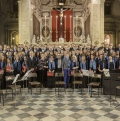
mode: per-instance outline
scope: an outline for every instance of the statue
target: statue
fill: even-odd
[[[35,35],[33,35],[32,44],[35,44],[36,43],[36,39]]]
[[[110,35],[106,35],[105,40],[105,44],[108,44],[109,46],[110,42]]]
[[[80,37],[80,43],[83,43],[85,39],[85,37],[86,36],[82,35]]]
[[[87,43],[91,45],[91,40],[89,34],[87,37]]]

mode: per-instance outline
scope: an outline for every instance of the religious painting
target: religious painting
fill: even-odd
[[[39,21],[33,13],[33,35],[35,35],[35,36],[36,41],[38,36],[40,39],[40,22]]]
[[[48,26],[44,26],[42,29],[42,35],[45,39],[46,38],[49,36],[50,32],[49,27]]]
[[[78,26],[74,28],[74,35],[79,38],[82,34],[82,29],[78,24]]]

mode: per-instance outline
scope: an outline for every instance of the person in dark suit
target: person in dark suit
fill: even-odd
[[[55,60],[55,68],[56,66],[55,72],[60,73],[62,72],[62,63],[61,54],[59,53],[58,52],[57,57]]]
[[[21,63],[19,59],[19,56],[17,55],[16,54],[15,59],[13,63],[14,73],[15,77],[16,75],[21,73]]]
[[[76,73],[78,71],[79,65],[79,64],[75,55],[72,56],[71,67],[70,66],[71,70],[72,71]]]
[[[27,70],[35,71],[36,67],[36,57],[35,59],[33,51],[30,51],[30,57],[27,58]]]
[[[43,85],[45,88],[47,81],[47,72],[48,64],[46,60],[45,59],[45,55],[43,54],[41,54],[41,58],[38,62],[37,67],[38,67],[38,71],[37,75],[38,81],[40,81]]]

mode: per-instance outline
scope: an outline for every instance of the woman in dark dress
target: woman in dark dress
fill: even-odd
[[[98,64],[98,74],[101,74],[101,87],[103,83],[103,69],[106,69],[106,62],[103,58],[103,55],[98,56],[100,57]]]
[[[21,63],[19,57],[19,55],[17,55],[16,54],[15,59],[13,63],[14,70],[14,74],[16,77],[17,74],[21,74]]]
[[[112,56],[109,56],[108,64],[108,68],[111,72],[114,68],[115,70],[115,63],[113,59],[112,60]]]
[[[43,54],[41,54],[41,58],[38,62],[37,67],[38,65],[38,76],[37,76],[39,81],[43,84],[44,88],[46,86],[47,78],[47,71],[48,65],[47,67],[48,64],[46,58],[45,60],[45,55]]]

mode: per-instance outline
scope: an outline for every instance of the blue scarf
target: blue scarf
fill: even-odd
[[[90,60],[90,68],[94,70],[96,70],[96,64],[95,60]]]
[[[4,63],[2,62],[0,62],[0,68],[4,68]]]
[[[55,68],[55,62],[53,60],[51,64],[51,62],[48,63],[49,70],[54,70]]]
[[[86,70],[86,62],[82,63],[81,61],[80,66],[80,68]]]
[[[15,60],[13,64],[14,66],[14,70],[15,68],[19,71],[21,71],[21,64],[19,60],[18,63],[18,68],[17,65],[17,61]]]

